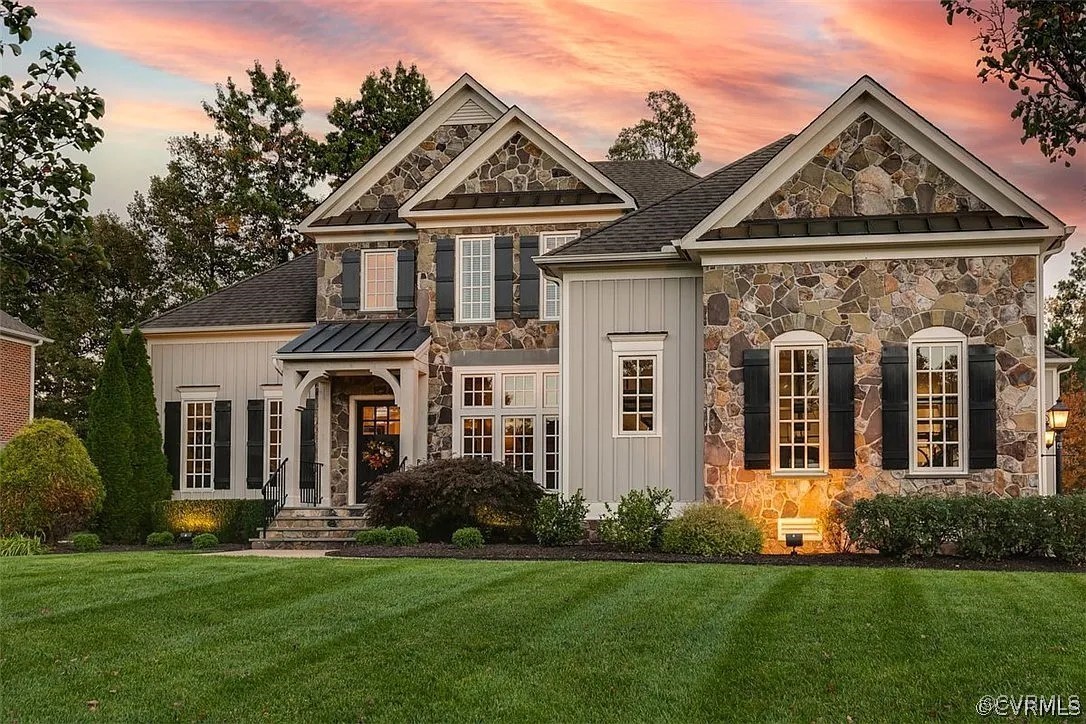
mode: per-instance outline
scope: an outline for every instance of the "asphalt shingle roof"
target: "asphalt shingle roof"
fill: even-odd
[[[171,328],[264,325],[270,324],[311,323],[316,320],[316,252],[311,252],[196,300],[181,305],[141,324],[144,330]]]
[[[666,161],[653,159],[643,160],[607,161],[592,162],[593,166],[634,197],[639,208],[650,205],[676,192],[689,187],[702,179],[695,174],[682,169]]]
[[[677,191],[653,204],[642,208],[592,233],[570,242],[547,255],[555,257],[581,255],[657,251],[665,244],[684,235],[781,151],[795,136],[788,135],[720,169],[688,187]]]
[[[440,200],[428,200],[420,203],[414,208],[418,211],[534,207],[566,206],[617,203],[621,201],[615,194],[581,190],[566,190],[564,191],[533,191],[463,194],[450,195]]]
[[[46,339],[43,335],[17,318],[0,309],[0,330],[11,333],[16,336],[26,338],[28,337],[42,340]]]
[[[322,322],[301,334],[278,350],[280,354],[306,354],[311,355],[378,352],[413,352],[430,337],[429,327],[420,327],[415,320]]]

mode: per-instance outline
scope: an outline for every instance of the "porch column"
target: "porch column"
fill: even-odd
[[[400,456],[401,460],[406,457],[409,465],[414,463],[416,458],[415,451],[415,430],[417,426],[418,389],[416,382],[416,374],[413,363],[399,367],[400,379],[400,394],[397,403],[400,408]]]
[[[287,492],[286,505],[291,507],[300,503],[299,484],[300,440],[300,418],[299,372],[288,363],[283,365],[283,409],[282,430],[284,450],[282,454],[287,460],[284,470]]]
[[[420,459],[424,461],[428,459],[428,383],[428,374],[416,368],[413,373],[418,402],[415,415],[416,428],[415,435],[415,448],[416,454],[415,459]]]
[[[317,451],[316,455],[321,471],[321,498],[331,505],[330,468],[331,426],[332,415],[331,404],[331,378],[323,378],[317,382],[317,433],[316,437]]]

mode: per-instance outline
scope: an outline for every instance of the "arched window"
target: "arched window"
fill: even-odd
[[[921,473],[965,473],[968,456],[966,449],[968,416],[965,411],[968,401],[967,369],[967,339],[963,333],[947,327],[930,327],[915,333],[909,340],[910,439],[911,443],[910,471]]]
[[[771,468],[774,473],[804,475],[821,474],[827,472],[827,340],[820,335],[807,331],[794,331],[780,335],[771,342],[770,365],[771,395]]]

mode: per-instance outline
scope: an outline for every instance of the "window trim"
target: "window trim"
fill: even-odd
[[[968,339],[964,333],[949,327],[935,326],[919,330],[908,339],[909,409],[909,475],[919,477],[942,477],[969,474],[968,447],[969,434]],[[958,390],[959,466],[952,468],[919,467],[917,463],[918,453],[917,426],[918,422],[915,348],[923,345],[959,345]]]
[[[539,317],[540,321],[559,321],[561,314],[561,288],[558,283],[547,278],[541,273],[539,278],[540,283],[539,300],[540,298]],[[567,243],[581,237],[581,229],[571,229],[540,232],[538,237],[539,245],[538,253],[541,255],[547,252],[547,241],[555,238],[573,236],[558,244]],[[547,316],[547,288],[552,284],[558,291],[557,304],[559,313],[555,316]]]
[[[650,332],[646,333],[612,333],[607,335],[612,347],[612,405],[613,438],[647,438],[662,437],[663,421],[663,397],[661,389],[664,343],[667,336],[667,332]],[[653,358],[653,431],[623,431],[621,418],[622,360],[631,358],[644,359]]]
[[[821,477],[829,474],[828,395],[828,341],[818,333],[802,330],[798,330],[781,334],[770,342],[770,475],[792,477]],[[778,369],[779,363],[778,352],[782,350],[807,349],[818,349],[819,356],[819,466],[815,468],[783,468],[780,464],[780,442],[779,417],[780,395]]]
[[[396,300],[398,291],[397,286],[398,280],[397,257],[398,249],[370,249],[362,250],[360,262],[360,310],[370,312],[397,311]],[[371,307],[367,305],[367,258],[377,255],[392,255],[392,279],[391,306]]]
[[[454,273],[455,290],[454,301],[454,320],[458,323],[468,324],[485,323],[495,322],[495,313],[496,271],[494,267],[495,259],[495,234],[466,234],[455,236]],[[489,315],[485,318],[464,318],[462,312],[462,300],[463,294],[462,277],[463,249],[464,241],[481,241],[487,241],[491,265],[490,274]]]
[[[503,372],[501,375],[501,407],[507,409],[515,410],[532,409],[543,407],[542,401],[539,395],[541,394],[542,384],[538,370],[533,369],[529,372]],[[516,377],[527,377],[532,376],[532,384],[530,389],[532,396],[530,404],[524,405],[508,404],[505,402],[506,396],[506,379]],[[513,390],[514,396],[516,392],[524,390]]]
[[[284,420],[286,413],[283,403],[282,388],[264,390],[265,411],[264,418],[264,479],[268,480],[273,472],[271,468],[271,458],[270,454],[271,444],[271,410],[272,402],[277,401],[280,406],[280,418],[279,439],[280,452],[278,463],[282,463],[283,459],[284,443],[283,435],[284,429]]]
[[[216,432],[215,409],[216,396],[208,396],[205,392],[198,395],[188,395],[182,394],[181,455],[181,491],[191,493],[200,493],[213,492],[215,488],[215,436]],[[189,455],[188,435],[189,429],[189,405],[206,404],[210,406],[210,428],[209,483],[206,487],[190,485],[188,469]]]

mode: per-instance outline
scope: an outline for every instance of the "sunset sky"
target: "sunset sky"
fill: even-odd
[[[270,65],[279,58],[300,82],[308,129],[319,136],[329,128],[324,117],[336,96],[353,96],[366,73],[401,59],[420,66],[436,94],[467,71],[509,104],[519,105],[589,159],[601,159],[618,129],[639,119],[647,91],[666,87],[679,93],[696,112],[703,164],[695,170],[705,173],[783,135],[799,130],[861,75],[869,74],[1066,222],[1081,228],[1068,245],[1080,250],[1086,238],[1086,148],[1075,168],[1046,162],[1033,143],[1019,144],[1020,125],[1008,117],[1015,95],[995,82],[984,85],[976,78],[974,29],[962,20],[949,27],[937,0],[706,3],[624,0],[585,2],[333,2],[329,0],[233,1],[30,0],[39,13],[33,45],[74,40],[85,73],[80,82],[96,87],[106,99],[105,140],[88,161],[97,178],[91,209],[123,211],[135,191],[146,188],[148,176],[165,171],[167,137],[211,128],[199,105],[226,76],[242,77],[255,58]],[[1048,281],[1067,272],[1069,252],[1048,263]]]

